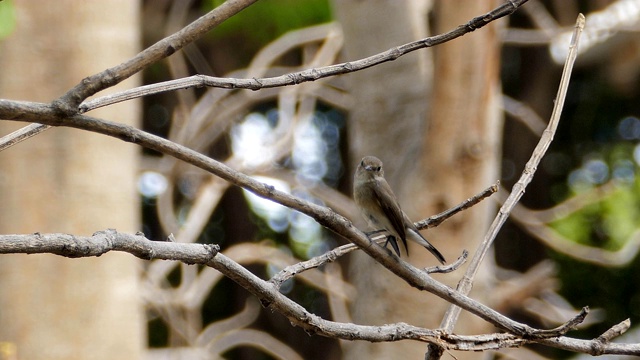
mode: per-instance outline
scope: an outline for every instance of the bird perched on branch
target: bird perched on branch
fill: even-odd
[[[372,228],[385,230],[389,233],[385,246],[390,243],[399,257],[400,255],[397,240],[402,240],[408,256],[407,238],[421,245],[431,252],[444,265],[445,260],[442,254],[421,235],[413,223],[401,209],[396,197],[384,177],[382,161],[375,156],[366,156],[360,162],[354,176],[354,199],[363,216]]]

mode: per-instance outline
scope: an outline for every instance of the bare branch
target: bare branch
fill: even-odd
[[[612,339],[623,334],[630,328],[631,324],[630,319],[627,319],[613,326],[602,334],[596,338],[592,342],[592,355],[598,356],[604,354],[603,349],[606,344],[609,344]]]
[[[439,226],[443,222],[454,215],[475,205],[498,191],[499,186],[499,182],[495,183],[481,192],[453,207],[438,214],[415,223],[416,227],[420,230]]]
[[[467,295],[471,289],[476,274],[482,262],[499,231],[513,209],[524,193],[526,187],[530,183],[539,164],[550,144],[557,128],[564,103],[570,79],[570,75],[577,55],[578,42],[585,23],[584,15],[580,14],[577,20],[572,40],[569,46],[570,50],[563,71],[556,99],[549,124],[543,133],[519,180],[514,186],[511,193],[499,211],[473,258],[464,276],[458,285],[457,290]],[[461,310],[453,305],[448,309],[440,326],[447,331],[452,331]]]
[[[435,273],[448,273],[456,270],[462,265],[466,262],[468,255],[468,251],[464,249],[462,253],[456,261],[451,264],[447,265],[441,265],[425,268],[425,272],[430,273],[428,274]]]
[[[362,340],[374,342],[382,342],[406,340],[414,340],[436,344],[441,347],[448,350],[479,351],[509,347],[517,347],[530,343],[542,343],[553,347],[592,354],[617,354],[640,355],[640,344],[613,344],[608,341],[620,333],[624,332],[627,322],[621,323],[594,340],[581,340],[556,335],[564,333],[581,321],[587,313],[585,311],[558,328],[551,330],[536,330],[520,336],[512,334],[490,334],[467,336],[448,334],[440,330],[430,330],[403,323],[398,323],[379,326],[368,326],[342,323],[325,320],[311,313],[295,302],[279,292],[274,284],[261,279],[239,264],[219,252],[217,245],[152,241],[139,234],[125,234],[111,229],[98,232],[89,237],[58,234],[0,235],[0,253],[51,253],[72,258],[98,256],[110,251],[123,251],[144,259],[164,259],[181,261],[187,264],[200,264],[212,267],[239,284],[259,299],[263,306],[270,308],[281,313],[289,319],[293,325],[299,326],[309,333],[323,336],[348,340]]]
[[[287,280],[307,270],[319,267],[327,263],[333,262],[340,257],[358,249],[358,246],[351,244],[346,244],[329,251],[321,255],[308,260],[287,267],[274,276],[270,281],[274,284],[279,287]],[[498,190],[498,184],[494,184],[476,195],[441,213],[424,220],[414,223],[418,229],[423,229],[437,226],[452,216],[475,205],[485,199]],[[465,249],[462,255],[452,264],[444,266],[437,266],[430,268],[424,270],[428,273],[446,273],[454,271],[466,261],[468,253]],[[379,244],[385,241],[385,236],[377,240],[377,236],[371,236],[380,231],[375,231],[367,234],[372,240]]]
[[[477,17],[449,32],[415,41],[389,49],[383,52],[361,59],[323,67],[308,69],[275,77],[246,79],[213,77],[202,75],[196,75],[181,79],[172,80],[151,85],[147,85],[91,100],[80,105],[79,110],[82,113],[101,107],[143,96],[189,88],[214,87],[229,89],[246,89],[255,90],[293,85],[362,70],[386,62],[393,61],[402,56],[417,50],[438,45],[464,35],[482,27],[495,20],[513,13],[528,0],[512,0],[504,3],[495,9],[481,16]]]
[[[614,338],[623,334],[630,328],[631,324],[630,319],[627,319],[613,326],[598,337],[596,340],[606,343],[611,341]]]
[[[147,260],[156,259],[184,261],[188,264],[204,264],[211,260],[219,251],[219,246],[214,244],[190,244],[155,241],[150,241],[140,234],[128,234],[110,230],[96,232],[91,237],[87,237],[63,234],[43,234],[37,233],[29,235],[0,235],[0,253],[4,254],[21,253],[28,254],[49,253],[72,258],[81,257],[98,257],[110,251],[120,251],[129,253],[139,258]]]
[[[545,338],[556,336],[563,335],[576,328],[580,324],[584,321],[589,312],[589,307],[583,307],[579,314],[578,314],[568,321],[561,325],[553,329],[541,330],[532,336],[534,337]]]
[[[416,50],[429,47],[449,41],[480,28],[493,21],[512,13],[529,0],[510,0],[484,15],[477,17],[447,33],[415,41],[360,60],[286,74],[276,77],[256,79],[219,78],[201,75],[143,86],[91,100],[81,105],[86,98],[100,91],[115,85],[155,62],[169,56],[235,14],[258,0],[229,0],[176,33],[167,37],[141,52],[133,58],[119,65],[86,78],[63,96],[52,103],[58,114],[68,116],[138,97],[169,91],[207,86],[231,89],[250,89],[255,90],[296,84],[365,69],[392,60]],[[0,139],[0,151],[49,129],[43,125],[34,125],[29,131],[23,129],[8,135]]]
[[[0,138],[0,151],[6,150],[8,148],[32,137],[50,128],[50,126],[39,124],[34,123],[15,131]]]
[[[100,91],[113,86],[128,78],[150,65],[173,54],[242,10],[259,0],[227,0],[219,6],[191,23],[177,32],[159,41],[123,63],[86,78],[61,97],[52,103],[53,107],[58,110],[59,115],[70,115],[78,113],[78,105],[88,97]]]

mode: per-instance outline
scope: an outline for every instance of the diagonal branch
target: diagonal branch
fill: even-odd
[[[416,227],[420,230],[438,226],[446,220],[460,212],[470,208],[498,191],[500,182],[497,182],[485,189],[481,192],[453,207],[438,214],[416,223]]]
[[[319,267],[327,263],[334,261],[341,257],[359,248],[353,244],[346,244],[331,250],[323,254],[302,262],[287,267],[274,276],[270,281],[279,287],[287,280],[307,270]],[[454,215],[475,205],[498,191],[498,183],[487,188],[481,192],[453,207],[438,214],[415,223],[416,227],[421,230],[427,228],[437,226]],[[452,271],[458,268],[466,259],[468,254],[465,249],[462,257],[452,265],[448,265],[444,267],[440,266],[435,267],[426,272],[431,273],[438,272],[442,273]],[[380,244],[387,239],[382,238],[375,241]]]
[[[118,84],[148,66],[171,55],[247,7],[259,0],[229,0],[196,20],[181,30],[159,41],[123,63],[83,79],[80,83],[61,97],[53,102],[54,106],[63,114],[70,115],[78,113],[78,105],[90,96],[100,91]],[[49,129],[51,127],[41,124],[32,124],[0,138],[0,151],[12,146]]]
[[[549,124],[543,133],[519,180],[514,186],[511,193],[499,211],[477,252],[472,259],[466,273],[458,285],[457,290],[467,295],[472,287],[474,279],[479,267],[498,233],[508,216],[524,193],[525,188],[531,181],[540,161],[546,152],[552,140],[558,125],[569,83],[571,71],[577,55],[578,41],[585,23],[584,15],[580,14],[577,20],[574,34],[570,46],[570,51],[563,71],[557,96]],[[461,309],[451,305],[447,311],[440,326],[447,331],[452,331]]]
[[[0,152],[8,148],[32,137],[36,135],[49,129],[51,126],[33,123],[4,136],[0,138]]]
[[[150,65],[171,55],[194,41],[226,20],[259,0],[227,0],[213,10],[202,16],[177,32],[157,42],[123,63],[86,78],[61,97],[53,102],[53,106],[58,110],[59,114],[70,115],[77,113],[79,104],[90,96],[100,91],[113,86],[125,80]]]
[[[528,0],[517,0],[506,2],[486,14],[473,18],[468,22],[446,33],[429,37],[392,48],[385,51],[362,59],[321,67],[303,70],[274,77],[245,79],[239,78],[222,78],[203,75],[199,75],[147,85],[90,100],[80,104],[79,111],[83,113],[101,107],[143,96],[190,88],[213,87],[228,89],[243,89],[258,90],[268,88],[296,85],[305,82],[314,81],[324,78],[358,71],[394,60],[411,52],[445,43],[482,27],[493,21],[513,13]]]

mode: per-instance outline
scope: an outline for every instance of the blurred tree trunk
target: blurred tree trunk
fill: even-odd
[[[417,213],[427,215],[438,213],[479,192],[499,179],[499,167],[503,118],[500,106],[501,89],[500,80],[500,22],[495,22],[463,37],[434,48],[434,70],[435,74],[428,128],[421,158],[425,176],[410,184],[420,200],[415,201]],[[491,201],[486,201],[455,217],[429,232],[437,246],[442,249],[447,259],[452,261],[465,249],[469,250],[472,257],[495,214],[495,207]],[[493,0],[461,0],[457,1],[437,1],[434,8],[434,32],[439,33],[448,31],[498,6],[501,1]],[[477,276],[471,296],[489,306],[491,298],[486,290],[492,286],[494,257],[490,253]],[[492,329],[487,323],[463,311],[454,331],[460,334],[474,334]],[[442,278],[453,287],[459,281],[464,269]],[[478,354],[458,352],[454,354],[457,358],[477,358]],[[440,316],[446,305],[439,301],[432,309]]]
[[[423,50],[371,69],[347,76],[354,104],[348,125],[352,170],[363,155],[377,155],[385,164],[385,174],[405,210],[414,221],[430,216],[467,198],[498,180],[499,147],[502,121],[498,105],[499,93],[499,52],[497,28],[492,25],[437,48],[438,54],[435,69],[430,57],[432,50]],[[349,275],[359,294],[351,303],[354,321],[361,324],[382,324],[401,321],[437,329],[448,304],[436,297],[410,287],[364,255],[353,257]],[[334,0],[334,6],[345,35],[345,51],[347,59],[361,58],[413,40],[425,37],[427,1],[370,1]],[[493,215],[492,207],[487,203],[466,212],[437,229],[424,233],[452,262],[465,248],[473,251],[481,239]],[[497,1],[468,1],[438,2],[434,19],[438,22],[437,33],[447,31],[492,8]],[[410,342],[375,344],[358,342],[349,345],[344,358],[423,358],[425,344]],[[411,257],[407,260],[420,268],[437,264],[431,253],[411,245]],[[487,324],[471,317],[464,317],[456,333],[474,333],[491,328]],[[455,287],[460,276],[460,271],[437,279]],[[459,358],[477,358],[477,354],[459,353]],[[353,219],[358,226],[364,227],[362,219]]]
[[[0,341],[15,345],[19,359],[136,359],[142,357],[145,342],[144,321],[138,288],[138,261],[129,254],[108,254],[98,259],[71,259],[48,255],[4,255],[0,260]],[[139,208],[135,185],[138,148],[104,136],[66,128],[54,128],[36,137],[0,153],[0,200],[0,232],[5,233],[61,232],[84,235],[108,228],[134,232],[140,228]],[[86,76],[114,65],[135,54],[139,47],[139,5],[136,1],[115,0],[96,2],[62,1],[35,1],[15,2],[17,27],[11,35],[0,42],[0,97],[48,102],[64,93]],[[135,125],[139,118],[139,104],[132,101],[90,113],[93,115]],[[0,122],[0,134],[4,135],[27,124]]]

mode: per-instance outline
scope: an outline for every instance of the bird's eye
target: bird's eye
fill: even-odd
[[[362,160],[360,164],[362,167],[365,167],[364,160]]]
[[[379,166],[377,167],[375,167],[375,171],[377,172],[381,170],[381,167]]]

